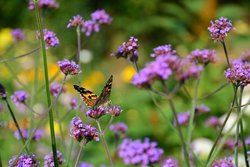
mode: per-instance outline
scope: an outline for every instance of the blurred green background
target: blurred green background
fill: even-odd
[[[220,60],[215,64],[210,65],[205,70],[201,79],[201,86],[199,90],[199,97],[208,94],[226,82],[223,72],[226,68],[223,49],[219,43],[215,43],[210,39],[207,29],[209,22],[222,16],[229,18],[237,30],[228,35],[226,42],[231,58],[236,58],[249,48],[250,38],[250,1],[246,0],[237,1],[201,0],[172,0],[168,1],[160,0],[125,0],[110,1],[90,0],[81,1],[77,0],[57,0],[60,5],[58,9],[46,11],[43,26],[55,32],[60,40],[60,44],[58,48],[48,50],[49,70],[49,77],[57,76],[54,81],[61,82],[63,75],[58,73],[59,69],[56,62],[65,58],[74,59],[77,47],[75,30],[66,28],[68,22],[74,15],[79,14],[86,20],[90,19],[90,14],[97,9],[105,9],[113,19],[110,25],[101,26],[100,31],[89,38],[82,35],[82,50],[93,59],[82,64],[82,85],[96,92],[100,92],[107,78],[113,73],[114,79],[111,98],[113,104],[119,105],[124,109],[120,117],[115,118],[114,122],[125,122],[128,126],[128,136],[134,139],[147,137],[158,142],[159,146],[165,150],[165,156],[173,155],[180,160],[180,142],[176,132],[170,125],[172,120],[172,115],[166,101],[160,97],[156,96],[169,120],[163,118],[153,103],[149,93],[145,90],[139,90],[130,84],[130,79],[134,72],[130,64],[123,59],[116,59],[110,56],[122,42],[127,41],[131,35],[139,39],[139,67],[142,68],[147,61],[151,61],[150,54],[156,46],[167,44],[171,44],[183,58],[191,51],[195,49],[215,49]],[[38,47],[39,43],[35,36],[37,28],[35,12],[27,9],[28,1],[18,0],[2,1],[0,3],[0,60],[24,54]],[[42,110],[46,107],[41,50],[30,55],[7,63],[0,63],[0,82],[6,87],[9,97],[15,90],[26,90],[33,97],[27,102],[38,110]],[[215,95],[197,103],[207,105],[212,111],[206,115],[201,116],[197,119],[193,138],[205,137],[213,140],[216,135],[215,130],[210,128],[204,129],[204,121],[211,115],[221,116],[226,112],[230,104],[232,97],[231,87],[229,86]],[[22,145],[20,141],[16,140],[13,135],[13,128],[10,128],[11,120],[9,113],[5,107],[0,114],[1,127],[0,132],[0,151],[4,167],[13,155],[17,154]],[[99,142],[90,142],[82,155],[81,160],[97,165],[104,164],[108,165],[103,145]],[[65,114],[69,108],[69,97],[78,96],[71,86],[77,82],[77,77],[69,77],[66,84],[67,92],[60,97],[57,108],[61,115]],[[46,136],[39,142],[32,142],[30,146],[42,164],[44,155],[50,152],[50,143],[47,123],[44,123],[43,129],[47,131]],[[191,110],[191,100],[184,93],[180,93],[174,99],[178,112]],[[116,146],[112,132],[107,132],[106,136],[114,159],[117,166],[124,166],[122,161],[115,154]],[[10,31],[15,28],[20,28],[24,30],[26,38],[20,42],[13,41],[10,35]],[[34,64],[38,56],[40,63],[38,75],[38,86],[41,90],[32,95],[35,69]],[[66,143],[70,144],[69,127],[71,118],[76,114],[72,111],[63,123]],[[20,122],[27,122],[27,113],[23,113],[13,106]],[[189,82],[187,87],[193,94],[194,82]],[[73,158],[75,157],[78,149],[78,145],[75,141]],[[101,120],[104,127],[108,121],[108,117]],[[81,117],[87,122],[91,122],[82,114]],[[56,141],[60,150],[60,138]],[[250,117],[245,117],[246,123]],[[66,152],[62,152],[65,158]]]

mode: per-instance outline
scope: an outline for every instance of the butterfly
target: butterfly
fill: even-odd
[[[83,102],[89,107],[98,108],[96,107],[105,106],[110,102],[110,95],[112,86],[113,76],[111,75],[103,89],[99,97],[91,91],[82,87],[81,87],[77,85],[73,85],[75,90],[76,89],[79,92],[82,97]]]

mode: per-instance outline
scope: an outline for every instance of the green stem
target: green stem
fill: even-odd
[[[39,11],[38,2],[34,0],[35,6],[36,15],[38,27],[40,34],[40,39],[42,47],[43,62],[44,66],[44,70],[45,84],[46,89],[47,103],[49,107],[51,105],[51,101],[49,88],[49,84],[48,69],[47,60],[45,44],[43,30],[41,19]],[[54,128],[53,114],[52,110],[53,109],[49,110],[49,120],[50,128],[51,140],[53,156],[54,163],[55,167],[58,167],[57,151],[56,146],[56,142]]]
[[[66,164],[67,162],[66,167],[68,167],[70,166],[70,160],[73,147],[74,142],[72,138],[71,138],[69,151],[67,157],[67,159]]]
[[[187,166],[190,167],[189,160],[188,152],[187,151],[186,144],[184,139],[183,134],[181,130],[180,124],[179,124],[177,115],[175,107],[171,99],[168,99],[168,101],[170,105],[172,112],[173,113],[176,124],[177,130],[179,134],[179,136],[181,140],[182,145],[184,152],[184,156],[186,163]]]
[[[236,92],[237,92],[237,88],[234,94],[233,100],[227,115],[223,123],[221,128],[220,129],[215,141],[213,145],[211,150],[210,151],[209,155],[208,156],[208,160],[207,158],[206,164],[208,164],[215,148],[218,142],[224,128],[233,110],[233,107],[235,103],[237,95]]]
[[[203,97],[196,99],[198,100],[202,100],[208,97],[212,96],[224,88],[230,84],[228,83],[226,83],[224,84],[211,93],[207,94],[209,95],[201,96]]]
[[[110,152],[109,151],[108,146],[105,139],[104,134],[102,131],[100,124],[98,120],[96,120],[97,125],[99,130],[100,136],[105,148],[106,153],[110,162],[110,165],[113,167],[114,167],[113,162],[111,158]]]
[[[81,49],[81,33],[80,26],[77,26],[76,30],[77,36],[77,60],[79,68],[80,70],[81,68],[80,53]],[[78,84],[80,84],[80,75],[79,74],[77,75],[78,79]]]
[[[82,143],[80,143],[80,150],[79,150],[75,164],[75,166],[73,167],[77,167],[78,164],[80,159],[80,156],[84,146],[86,145],[86,142]]]
[[[114,117],[115,116],[111,116],[111,117],[106,127],[104,128],[103,133],[105,133],[110,126],[113,121]]]
[[[220,42],[222,43],[225,54],[228,66],[229,67],[231,67],[229,60],[227,49],[224,41]]]

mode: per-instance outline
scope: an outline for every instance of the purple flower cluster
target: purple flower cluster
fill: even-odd
[[[123,135],[126,134],[127,130],[128,129],[126,124],[121,122],[118,123],[114,124],[111,124],[110,126],[110,130],[114,132],[116,136],[117,135],[121,135],[119,134]]]
[[[106,114],[107,112],[106,113],[107,108],[103,107],[99,106],[101,107],[93,108],[88,108],[88,110],[86,112],[86,116],[88,116],[94,119],[97,119]]]
[[[15,28],[17,29],[13,29],[11,32],[12,36],[15,41],[20,41],[24,39],[25,37],[24,32],[19,28]]]
[[[204,105],[199,105],[195,107],[195,112],[200,114],[204,113],[208,113],[210,111],[209,107],[208,107]]]
[[[63,59],[65,60],[59,61],[57,62],[60,69],[65,75],[75,75],[80,73],[82,71],[79,69],[79,65],[78,65],[73,61],[70,62],[68,59]]]
[[[174,55],[178,54],[175,52],[177,51],[172,49],[172,45],[170,44],[165,44],[167,45],[159,46],[153,49],[154,53],[153,53],[149,56],[153,57],[164,56],[170,55]]]
[[[127,42],[123,42],[121,46],[119,46],[116,52],[111,54],[111,56],[115,56],[117,58],[124,57],[122,58],[128,59],[132,62],[136,62],[138,59],[138,53],[137,51],[139,47],[138,40],[138,39],[134,37],[130,37],[130,38]]]
[[[87,124],[83,124],[81,119],[79,118],[81,117],[74,117],[71,122],[70,135],[72,137],[79,142],[83,141],[82,140],[82,139],[86,139],[86,142],[88,142],[92,140],[99,141],[99,138],[98,133],[95,127],[92,126]]]
[[[77,99],[78,98],[75,97],[71,98],[70,105],[73,110],[76,110],[77,106]]]
[[[54,32],[50,31],[46,29],[43,29],[44,40],[45,42],[46,49],[50,48],[51,47],[57,47],[59,44],[59,40]],[[37,37],[40,41],[40,33],[41,32],[37,31]]]
[[[102,10],[97,10],[92,13],[91,16],[91,18],[93,19],[84,21],[80,15],[73,16],[72,20],[71,18],[67,26],[67,28],[72,28],[80,26],[82,32],[88,37],[94,32],[99,32],[99,26],[102,24],[109,24],[112,20],[112,19],[109,15],[105,10],[101,9]]]
[[[30,156],[26,154],[22,154],[22,155],[18,157],[17,162],[16,160],[16,156],[12,157],[9,161],[9,163],[8,161],[9,166],[14,167],[38,167],[39,161],[38,163],[35,159],[35,155],[33,154],[30,155]]]
[[[80,167],[95,167],[91,164],[86,162],[82,162],[77,166]]]
[[[203,50],[195,49],[197,50],[192,51],[190,55],[187,56],[187,59],[191,62],[197,64],[201,64],[206,65],[210,63],[215,63],[216,59],[216,51],[214,50],[205,49]]]
[[[232,158],[230,157],[225,157],[224,159],[216,160],[213,162],[211,167],[235,167],[235,166],[232,161]]]
[[[227,18],[222,17],[220,18],[218,19],[220,20],[211,21],[210,24],[211,24],[209,28],[208,26],[208,31],[209,29],[211,39],[217,42],[218,41],[222,42],[227,35],[231,30],[235,30],[235,29],[232,24],[232,21],[227,19]]]
[[[112,106],[108,109],[108,114],[115,117],[119,116],[122,111],[121,107],[119,106],[114,105]]]
[[[227,69],[224,73],[227,79],[233,83],[239,86],[245,86],[249,84],[250,82],[250,63],[244,63],[240,61],[235,61],[231,66],[231,67]]]
[[[164,159],[161,164],[161,167],[179,167],[178,162],[175,158],[169,157],[165,159]]]
[[[58,2],[57,4],[56,0],[40,0],[38,3],[39,8],[48,9],[55,9],[59,7]],[[35,5],[33,1],[34,0],[30,0],[28,5],[28,9],[30,10],[34,10],[35,9]]]
[[[147,138],[144,139],[144,141],[139,140],[139,139],[133,141],[132,139],[127,138],[123,140],[123,141],[119,147],[118,149],[118,153],[119,157],[121,157],[126,165],[140,165],[143,167],[145,167],[155,163],[158,163],[160,160],[161,156],[164,152],[162,149],[158,148],[157,149],[157,144],[156,142],[152,142]]]
[[[239,58],[239,60],[243,62],[244,63],[250,63],[250,50],[246,50],[248,51],[243,52]]]
[[[232,138],[227,139],[224,144],[223,147],[225,149],[234,150],[236,146],[235,144],[235,140],[234,137],[230,137]],[[242,149],[243,147],[243,142],[242,144],[241,140],[238,140],[238,149]]]
[[[21,91],[18,91],[14,92],[14,93],[11,97],[12,102],[17,106],[20,106],[21,103],[22,105],[29,96],[25,91],[19,90]]]
[[[40,140],[43,136],[44,135],[44,131],[39,129],[38,128],[34,134],[33,138],[32,139],[36,141]],[[29,136],[28,133],[28,129],[26,128],[22,128],[21,131],[22,135],[25,140],[27,140]],[[20,136],[18,130],[16,130],[14,134],[14,135],[16,139],[20,139]],[[33,129],[31,133],[33,133],[34,130]]]
[[[51,152],[50,154],[46,155],[45,154],[44,161],[44,167],[54,167],[53,153]],[[61,164],[65,163],[65,161],[64,157],[63,157],[61,152],[58,150],[57,151],[57,161],[60,166]]]
[[[212,116],[208,118],[205,123],[206,127],[217,127],[221,125],[219,118],[215,116]]]
[[[190,116],[190,112],[181,112],[183,113],[178,113],[177,118],[179,125],[185,125],[189,122]],[[174,120],[174,124],[176,125],[176,120]]]
[[[50,91],[51,95],[55,97],[59,95],[58,94],[61,92],[59,91],[64,92],[66,91],[66,88],[61,86],[63,85],[62,84],[56,83],[51,83],[50,86]]]

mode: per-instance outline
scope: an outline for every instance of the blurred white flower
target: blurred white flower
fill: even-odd
[[[196,139],[192,142],[192,145],[193,151],[196,155],[196,156],[200,157],[200,158],[205,160],[207,157],[213,145],[213,144],[212,140],[210,140],[206,138],[198,138]]]
[[[229,117],[225,126],[222,132],[223,134],[227,134],[228,133],[232,135],[234,135],[236,132],[236,127],[237,123],[235,123],[237,119],[238,116],[237,113],[231,113],[230,117]],[[222,125],[227,115],[227,113],[225,114],[224,115],[220,117],[220,122]],[[243,122],[243,129],[244,127],[244,120]],[[235,125],[234,126],[234,127],[231,126]]]

